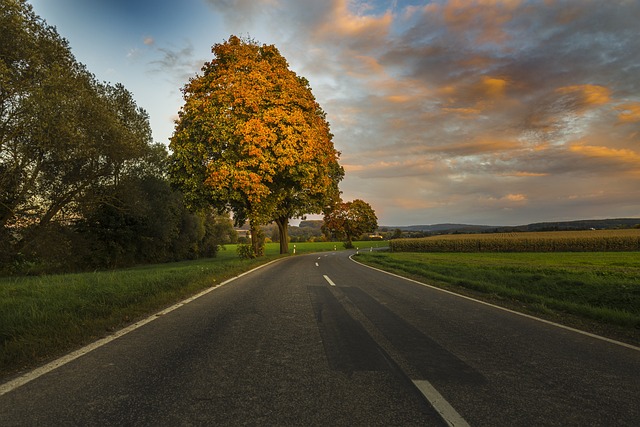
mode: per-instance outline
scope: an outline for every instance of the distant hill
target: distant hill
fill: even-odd
[[[381,229],[393,230],[398,229],[407,232],[420,232],[444,234],[453,233],[511,232],[524,231],[582,230],[595,229],[630,228],[640,225],[640,218],[619,218],[617,219],[587,220],[581,220],[558,222],[545,222],[514,226],[496,226],[444,223],[442,224],[401,226],[380,226]]]
[[[444,224],[424,225],[398,226],[382,226],[378,228],[384,228],[391,230],[399,229],[403,231],[424,232],[445,232],[464,231],[472,233],[481,232],[498,228],[503,228],[494,226],[461,224],[442,223]]]
[[[524,226],[513,227],[515,231],[541,231],[564,230],[571,230],[600,229],[627,228],[631,228],[640,225],[640,218],[619,218],[617,219],[589,220],[580,220],[561,222],[549,222],[535,223]]]

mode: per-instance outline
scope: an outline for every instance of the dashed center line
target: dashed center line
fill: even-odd
[[[315,265],[317,267],[319,267],[319,263],[316,262]]]
[[[336,285],[327,275],[323,275],[324,279],[332,286],[336,286]]]

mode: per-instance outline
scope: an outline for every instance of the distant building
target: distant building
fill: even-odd
[[[243,238],[247,239],[251,239],[251,231],[247,229],[235,229],[239,239]]]

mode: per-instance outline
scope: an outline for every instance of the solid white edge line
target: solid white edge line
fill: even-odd
[[[41,376],[50,372],[90,352],[151,322],[156,319],[213,291],[259,269],[285,258],[280,258],[261,265],[251,270],[247,271],[227,280],[208,288],[203,291],[180,302],[131,325],[115,332],[108,336],[83,347],[51,362],[26,373],[14,379],[0,385],[0,396],[10,392],[36,379]]]
[[[330,285],[335,287],[336,286],[334,282],[326,275],[323,275],[324,278]]]
[[[427,380],[412,380],[413,383],[423,395],[428,400],[432,406],[449,427],[469,427],[469,425],[466,421]]]
[[[614,344],[620,346],[628,348],[636,351],[640,351],[640,347],[591,333],[564,325],[523,313],[519,312],[503,307],[450,291],[412,279],[361,263],[353,259],[353,254],[348,258],[355,263],[368,268],[411,282],[442,292],[462,298],[514,314],[534,320],[560,328]]]

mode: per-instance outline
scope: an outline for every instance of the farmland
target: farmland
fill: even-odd
[[[640,251],[640,229],[623,229],[619,230],[596,230],[549,232],[498,233],[486,234],[459,234],[435,236],[415,239],[400,239],[391,241],[390,247],[393,252],[598,252],[621,251]]]

